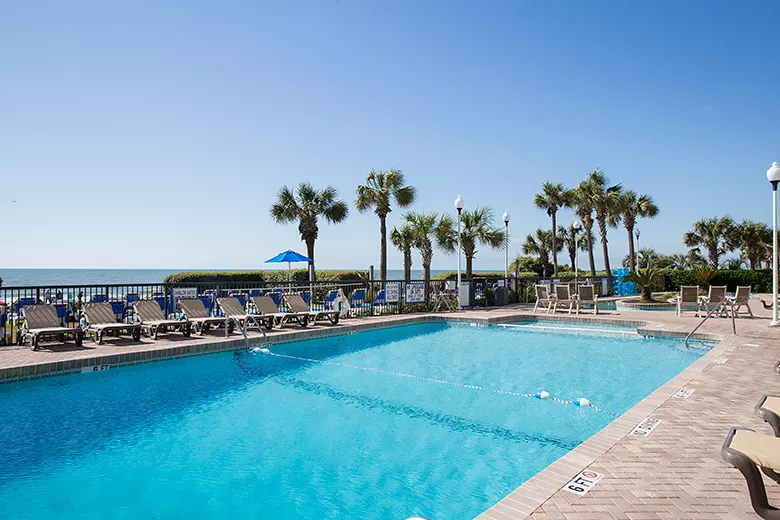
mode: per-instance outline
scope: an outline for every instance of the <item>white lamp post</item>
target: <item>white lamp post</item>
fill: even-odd
[[[454,202],[454,204],[458,214],[458,227],[457,250],[458,259],[457,262],[457,285],[456,294],[458,295],[458,299],[460,300],[461,274],[461,213],[465,205],[465,203],[460,194]]]
[[[578,283],[578,261],[579,251],[578,236],[581,231],[582,227],[581,223],[579,221],[575,221],[572,225],[575,232],[575,264],[574,268],[575,272],[575,287]]]
[[[509,285],[508,282],[508,254],[509,248],[508,231],[508,227],[511,217],[507,209],[503,215],[503,220],[505,224],[505,281],[507,289]]]
[[[639,269],[640,265],[640,260],[639,262],[640,256],[640,237],[641,233],[639,228],[635,228],[635,235],[637,243],[636,258],[636,264],[637,270]]]
[[[767,177],[772,186],[773,194],[773,309],[772,320],[769,326],[774,327],[778,326],[778,307],[777,303],[778,297],[778,256],[777,233],[777,188],[780,181],[780,165],[775,161],[767,171]]]

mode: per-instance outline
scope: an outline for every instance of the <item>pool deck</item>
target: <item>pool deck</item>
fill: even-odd
[[[719,520],[758,519],[751,506],[742,474],[720,459],[720,447],[729,428],[740,425],[771,435],[771,428],[753,415],[753,407],[763,393],[780,393],[780,375],[772,370],[780,355],[780,330],[768,328],[769,315],[755,299],[751,304],[755,319],[737,319],[737,337],[731,333],[731,319],[711,318],[700,330],[700,337],[723,340],[717,346],[605,428],[543,470],[478,517],[482,520],[531,519],[535,520],[684,519]],[[200,337],[185,338],[174,335],[155,342],[145,338],[140,343],[109,338],[101,347],[85,340],[84,347],[45,345],[33,353],[28,347],[0,346],[0,382],[103,369],[119,365],[243,348],[246,342],[238,332],[226,339],[220,331]],[[267,334],[269,343],[294,341],[395,325],[440,320],[499,322],[532,317],[529,307],[511,306],[500,308],[449,313],[390,316],[344,320],[338,325],[323,324],[305,329],[290,327]],[[688,332],[701,320],[690,313],[678,318],[670,311],[606,311],[598,316],[580,314],[577,319],[639,324],[655,335],[677,335]],[[565,484],[585,468],[603,475],[603,479],[582,497],[563,490]],[[647,416],[662,421],[648,437],[632,436],[630,431]],[[768,482],[770,503],[780,503],[780,489]],[[682,386],[696,391],[687,399],[673,397]],[[263,339],[258,332],[248,334],[254,345]],[[571,319],[561,312],[552,319]],[[718,357],[726,363],[714,363]],[[549,319],[541,313],[537,318]]]

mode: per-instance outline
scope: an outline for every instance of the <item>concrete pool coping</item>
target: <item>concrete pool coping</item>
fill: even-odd
[[[716,332],[696,333],[695,339],[721,341],[714,348],[604,428],[517,488],[478,517],[483,520],[498,520],[534,518],[565,518],[545,516],[540,506],[547,503],[578,473],[587,468],[624,439],[636,425],[672,398],[675,393],[699,374],[724,352],[736,345],[738,338],[729,334],[724,326],[716,326]],[[0,347],[0,383],[75,373],[119,365],[126,365],[187,356],[244,349],[244,338],[226,339],[220,336],[207,336],[201,338],[148,341],[138,344],[110,340],[102,346],[83,350],[45,350],[33,352],[26,347]],[[698,323],[698,318],[675,321],[673,315],[659,321],[656,311],[636,311],[623,318],[620,312],[601,315],[559,315],[531,314],[525,306],[494,310],[461,311],[454,313],[386,316],[343,321],[340,325],[276,331],[268,336],[269,343],[284,343],[410,324],[447,321],[460,322],[503,323],[514,321],[574,321],[633,326],[645,333],[655,336],[685,337],[686,332],[672,328],[691,330],[690,323]],[[263,338],[258,332],[250,333],[250,341],[256,343]]]

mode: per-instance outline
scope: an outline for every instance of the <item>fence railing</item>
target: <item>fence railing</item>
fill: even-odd
[[[219,297],[236,296],[251,313],[252,309],[251,296],[268,295],[283,309],[285,294],[299,294],[312,309],[318,310],[348,307],[349,317],[358,317],[428,311],[435,305],[434,284],[453,307],[457,306],[457,293],[454,281],[441,281],[356,280],[352,281],[278,282],[249,281],[241,282],[157,283],[123,284],[59,285],[13,287],[0,287],[0,299],[5,305],[0,305],[0,345],[19,341],[24,305],[49,304],[54,306],[62,326],[75,327],[80,325],[83,305],[90,302],[109,302],[118,321],[131,322],[135,319],[134,302],[141,300],[156,300],[166,316],[176,312],[178,299],[185,297],[199,297],[213,314],[218,315],[220,311],[217,301]],[[501,302],[495,297],[497,288],[504,285],[504,278],[475,276],[470,282],[471,307],[491,306]],[[538,278],[510,278],[507,303],[531,303],[535,301],[534,286],[538,283],[571,283],[573,279],[542,280]]]

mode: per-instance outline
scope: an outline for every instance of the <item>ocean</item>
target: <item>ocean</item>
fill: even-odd
[[[3,287],[62,285],[69,285],[73,286],[99,284],[141,284],[160,283],[167,275],[184,271],[191,271],[210,270],[206,269],[189,270],[185,269],[22,269],[0,268],[0,275]],[[403,280],[403,269],[392,269],[388,271],[388,280]],[[412,279],[422,279],[422,270],[412,270]],[[445,271],[439,270],[432,270],[433,275]]]

